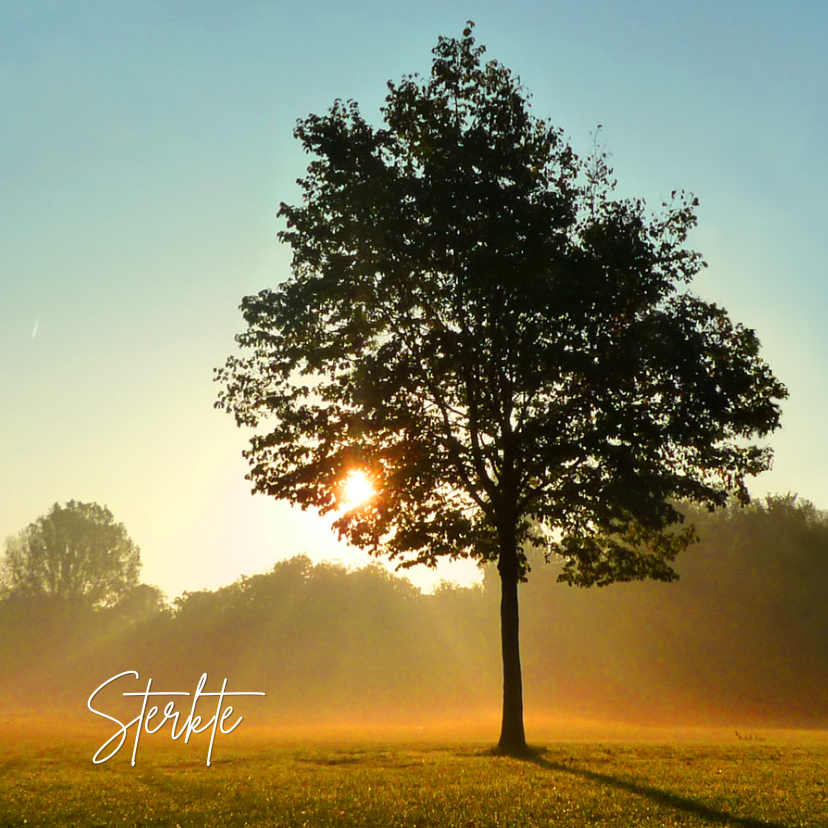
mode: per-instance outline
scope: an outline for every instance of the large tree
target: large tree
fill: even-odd
[[[302,204],[280,206],[288,227],[280,236],[293,250],[292,275],[277,287],[242,300],[247,330],[236,338],[244,355],[230,357],[216,377],[224,385],[217,404],[255,431],[246,454],[254,490],[326,513],[343,507],[342,480],[356,468],[368,475],[377,493],[361,505],[341,511],[333,526],[352,543],[406,566],[462,556],[496,562],[502,585],[501,615],[504,686],[501,750],[525,751],[518,627],[518,585],[527,575],[526,544],[544,545],[565,560],[561,578],[579,586],[642,578],[674,579],[670,561],[695,538],[674,504],[680,499],[718,508],[732,495],[747,502],[745,478],[769,468],[771,450],[749,442],[777,428],[784,389],[761,359],[755,332],[731,322],[724,309],[693,296],[686,287],[704,262],[684,245],[698,202],[681,192],[652,216],[641,200],[618,200],[604,153],[578,158],[558,129],[533,116],[519,79],[495,61],[484,62],[469,25],[460,39],[439,38],[429,79],[414,75],[389,85],[381,129],[369,127],[356,103],[336,101],[327,114],[299,120],[294,134],[313,158],[302,180]]]
[[[139,549],[129,537],[123,524],[116,523],[110,510],[97,504],[70,501],[63,507],[56,503],[47,515],[42,516],[17,535],[7,539],[4,556],[0,565],[7,594],[27,598],[46,599],[62,606],[91,608],[112,606],[137,586],[141,563]]]

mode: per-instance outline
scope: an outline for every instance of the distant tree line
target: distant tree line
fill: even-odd
[[[264,710],[274,721],[395,720],[497,709],[501,689],[496,606],[500,594],[496,571],[487,568],[482,585],[465,589],[446,583],[428,596],[376,565],[355,571],[302,556],[277,563],[269,573],[244,578],[219,590],[184,593],[169,606],[157,588],[135,583],[110,602],[73,602],[40,593],[6,588],[0,603],[0,705],[8,711],[23,707],[64,707],[84,713],[87,696],[104,680],[124,670],[136,670],[160,689],[190,689],[205,670],[217,685],[225,676],[235,688],[267,692]],[[812,726],[828,725],[828,593],[828,515],[793,497],[778,497],[714,514],[690,514],[701,538],[678,565],[682,580],[671,586],[652,582],[621,584],[610,590],[582,590],[556,582],[561,566],[532,557],[533,578],[521,587],[522,630],[528,713],[630,720]]]
[[[529,707],[565,707],[593,715],[670,720],[685,718],[726,723],[735,721],[820,727],[828,724],[828,545],[828,513],[792,496],[766,498],[745,508],[736,506],[719,513],[695,512],[690,514],[701,541],[687,551],[677,567],[681,580],[670,586],[653,582],[617,585],[611,590],[589,591],[562,589],[555,582],[554,568],[539,568],[523,593],[526,672],[534,676]]]

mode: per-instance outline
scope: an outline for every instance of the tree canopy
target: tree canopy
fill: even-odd
[[[110,510],[97,504],[70,501],[63,507],[56,503],[46,515],[39,518],[20,533],[7,539],[2,565],[6,593],[27,598],[44,598],[70,606],[107,607],[115,604],[137,586],[141,563],[139,549],[129,537],[123,524],[116,523]]]
[[[288,226],[279,236],[293,248],[292,275],[277,287],[242,300],[246,330],[236,338],[245,354],[230,357],[216,378],[224,384],[217,404],[255,431],[247,453],[254,490],[325,512],[340,509],[342,479],[355,468],[369,476],[376,495],[339,515],[333,526],[352,543],[408,566],[456,556],[497,562],[503,589],[504,726],[500,745],[509,751],[524,748],[518,634],[517,584],[528,573],[524,545],[545,545],[565,561],[560,578],[579,586],[650,577],[666,580],[676,577],[670,563],[695,537],[674,504],[678,499],[716,508],[732,497],[747,502],[746,478],[770,467],[771,449],[753,442],[777,428],[785,390],[761,358],[755,332],[732,322],[723,308],[692,295],[687,287],[704,263],[686,244],[698,201],[678,191],[653,215],[642,200],[617,199],[605,153],[579,158],[559,130],[533,115],[520,80],[496,61],[485,62],[468,24],[461,39],[439,38],[429,79],[413,75],[389,86],[380,129],[368,125],[355,102],[336,101],[327,114],[299,120],[295,134],[312,158],[301,184],[303,202],[279,208]]]

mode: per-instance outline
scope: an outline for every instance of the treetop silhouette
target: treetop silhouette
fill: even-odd
[[[579,158],[559,130],[531,114],[527,93],[509,69],[484,58],[468,24],[461,39],[439,38],[429,79],[413,75],[390,84],[380,129],[369,126],[355,102],[336,101],[327,113],[300,120],[294,133],[312,158],[301,184],[302,203],[279,207],[288,227],[279,236],[293,248],[292,273],[279,287],[246,297],[241,305],[247,329],[236,337],[244,355],[230,357],[215,377],[223,384],[217,404],[254,432],[246,453],[254,490],[326,513],[341,507],[341,481],[356,468],[370,479],[375,495],[338,516],[333,525],[349,542],[407,566],[460,556],[496,562],[502,583],[501,619],[504,685],[503,751],[525,750],[518,634],[518,583],[527,576],[525,545],[543,546],[564,559],[561,579],[583,586],[643,578],[674,579],[671,560],[695,538],[674,504],[678,499],[717,508],[733,497],[747,503],[746,478],[770,467],[771,450],[753,442],[778,428],[784,389],[761,358],[755,332],[732,322],[724,309],[695,297],[687,288],[704,261],[684,244],[696,220],[697,200],[679,191],[654,215],[641,200],[617,199],[605,153]]]
[[[49,513],[39,518],[18,534],[7,539],[0,569],[5,585],[5,593],[28,599],[45,599],[69,607],[101,608],[115,605],[137,587],[141,565],[139,549],[129,537],[123,524],[116,523],[110,510],[97,504],[70,501],[64,506],[54,504]]]

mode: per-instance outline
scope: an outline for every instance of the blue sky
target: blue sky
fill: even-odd
[[[108,505],[142,549],[145,579],[173,596],[185,589],[213,588],[299,552],[361,564],[365,557],[336,542],[320,518],[250,494],[241,453],[247,437],[213,407],[212,368],[224,362],[241,327],[240,299],[287,276],[289,256],[276,238],[278,202],[298,199],[295,180],[308,164],[291,132],[297,118],[326,110],[336,97],[357,99],[368,120],[377,124],[386,81],[410,72],[427,73],[437,35],[458,36],[469,17],[490,55],[517,72],[532,95],[535,112],[563,128],[577,150],[587,152],[599,123],[624,196],[644,196],[654,207],[675,188],[693,191],[702,203],[691,243],[710,263],[694,289],[758,332],[766,359],[792,393],[775,437],[776,468],[751,484],[754,494],[792,491],[828,509],[828,441],[822,415],[828,408],[828,274],[826,270],[828,90],[828,6],[820,2],[529,2],[294,4],[271,2],[61,2],[0,0],[0,537],[14,534],[57,502],[87,499]],[[443,573],[464,580],[472,568]]]

